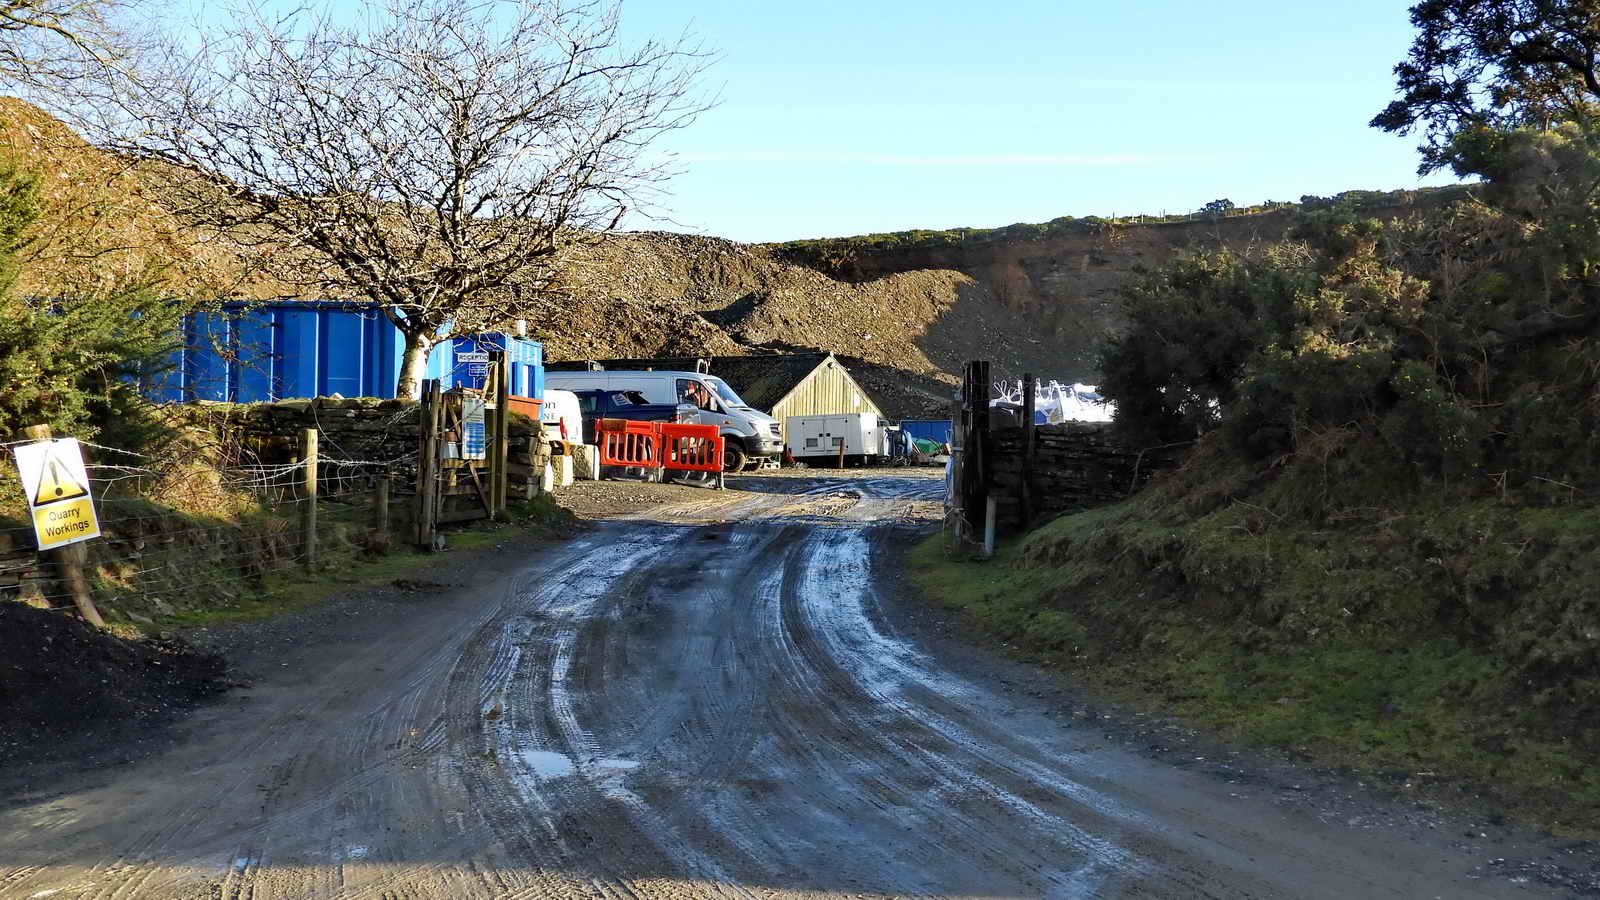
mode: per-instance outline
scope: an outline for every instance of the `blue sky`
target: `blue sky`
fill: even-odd
[[[692,231],[752,242],[920,228],[987,227],[1073,216],[1192,211],[1222,196],[1241,204],[1352,189],[1388,189],[1449,182],[1445,175],[1418,181],[1413,140],[1374,131],[1365,123],[1393,97],[1392,69],[1412,40],[1406,3],[1351,0],[1333,5],[1286,2],[950,2],[946,0],[811,0],[805,3],[716,0],[624,0],[624,26],[631,34],[675,34],[686,26],[722,55],[706,79],[722,103],[662,145],[679,155],[682,171],[664,202],[672,222],[631,222],[633,227]]]

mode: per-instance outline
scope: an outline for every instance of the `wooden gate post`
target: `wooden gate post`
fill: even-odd
[[[301,458],[303,463],[302,502],[303,564],[307,572],[315,572],[317,561],[318,449],[318,429],[309,428],[302,431]]]
[[[493,518],[502,519],[507,518],[509,487],[509,424],[510,368],[509,355],[503,351],[491,352],[494,374],[494,395],[495,405],[493,423],[495,439],[490,449],[492,456],[491,477],[491,509]]]
[[[439,472],[438,435],[442,413],[442,396],[438,380],[430,379],[424,382],[419,418],[418,466],[416,490],[416,507],[414,541],[419,548],[433,549],[435,535],[435,518],[438,506]]]
[[[103,628],[105,623],[93,601],[91,592],[84,570],[88,561],[87,546],[80,542],[44,552],[45,557],[50,560],[56,569],[60,579],[69,592],[80,615],[93,626]],[[50,425],[36,425],[24,428],[24,436],[33,441],[46,441],[54,439]]]
[[[1020,502],[1021,508],[1022,526],[1025,530],[1030,527],[1033,521],[1034,498],[1033,481],[1035,458],[1036,426],[1034,421],[1035,417],[1037,384],[1034,374],[1028,373],[1023,376],[1023,423],[1024,435]]]
[[[990,490],[991,476],[986,445],[989,437],[989,396],[992,386],[990,379],[990,364],[986,361],[977,360],[968,363],[965,370],[963,391],[964,423],[961,475],[961,504],[967,535],[978,535],[984,526],[984,513]]]

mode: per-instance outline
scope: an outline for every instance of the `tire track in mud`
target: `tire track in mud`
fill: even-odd
[[[342,771],[350,773],[269,813],[257,831],[281,833],[292,830],[324,835],[310,856],[314,864],[297,873],[281,863],[271,867],[271,881],[254,880],[247,883],[250,897],[266,887],[272,896],[296,896],[298,890],[310,894],[318,881],[344,896],[424,897],[437,891],[439,884],[473,880],[471,860],[447,860],[419,866],[404,861],[417,855],[415,849],[373,823],[404,821],[451,807],[452,777],[448,770],[437,771],[433,785],[404,777],[401,768],[417,769],[445,747],[445,712],[429,694],[460,658],[461,646],[451,642],[432,650],[397,684],[398,696],[354,720],[353,726],[316,750],[334,757],[316,771]],[[451,846],[468,846],[481,827],[462,818],[440,828]],[[322,874],[331,867],[335,874],[331,879]]]
[[[665,529],[655,529],[636,552],[609,553],[588,571],[553,582],[526,600],[524,613],[499,626],[517,635],[520,652],[503,682],[488,685],[505,706],[491,728],[483,729],[482,742],[493,751],[494,767],[469,771],[474,793],[489,799],[489,822],[496,832],[544,870],[562,867],[582,875],[602,894],[648,897],[655,892],[631,884],[610,865],[613,860],[638,866],[641,856],[653,857],[654,869],[667,873],[694,861],[692,847],[674,846],[674,852],[650,854],[644,848],[666,844],[673,836],[661,831],[650,832],[627,824],[644,809],[613,783],[598,791],[595,782],[606,778],[605,765],[594,765],[600,747],[577,722],[569,682],[582,682],[583,675],[574,668],[574,651],[580,630],[610,617],[596,614],[597,607],[639,594],[652,572],[645,562],[668,551],[671,534]],[[526,838],[532,826],[550,838],[551,848],[539,848]],[[698,866],[715,874],[709,859]]]
[[[597,591],[580,591],[589,602],[544,608],[563,622],[547,632],[547,652],[518,664],[529,671],[529,700],[543,699],[543,716],[507,718],[510,733],[539,735],[533,752],[555,752],[572,767],[551,779],[523,769],[517,780],[556,792],[565,807],[598,811],[568,828],[592,839],[600,820],[618,809],[662,851],[668,871],[713,892],[733,888],[728,868],[712,860],[705,847],[759,884],[804,877],[804,864],[786,849],[859,828],[859,805],[864,801],[883,810],[882,832],[903,831],[907,809],[918,823],[947,839],[877,849],[840,872],[838,863],[821,881],[829,888],[927,894],[945,887],[926,874],[963,845],[971,855],[954,866],[989,871],[1028,856],[1039,835],[1000,840],[989,822],[965,822],[943,797],[970,794],[1037,819],[1041,826],[1078,835],[1072,847],[1091,862],[1068,879],[1038,867],[1015,886],[1065,895],[1081,891],[1109,860],[1112,869],[1121,858],[1111,847],[970,772],[952,775],[932,762],[939,754],[908,737],[862,735],[864,723],[883,724],[883,693],[863,687],[862,674],[829,655],[841,649],[817,638],[818,628],[858,628],[870,622],[817,620],[807,612],[819,599],[837,603],[841,584],[865,584],[871,549],[861,527],[757,521],[737,525],[727,544],[728,554],[750,559],[737,578],[708,575],[692,563],[672,562],[693,548],[694,534],[680,535],[672,552],[659,552],[648,577],[619,578],[601,610]],[[747,785],[799,777],[816,780],[805,803],[833,810],[813,835],[773,827],[771,812],[757,792],[716,790],[738,767],[749,767],[757,756],[769,777],[743,779]],[[622,665],[639,647],[621,626],[623,614],[643,615],[668,653],[696,664],[698,675],[687,679],[657,654]],[[874,496],[899,500],[928,492],[926,487],[866,484],[848,492],[854,505]],[[664,672],[660,690],[610,691],[605,686]],[[628,768],[597,771],[585,763],[612,754],[647,755],[652,759],[627,760]],[[644,582],[651,581],[684,608],[651,614],[652,591]],[[646,696],[653,710],[631,732],[617,725]],[[907,677],[906,667],[881,671],[862,666],[868,678]],[[808,497],[848,493],[826,483],[805,492]],[[856,569],[848,573],[838,560],[841,545]],[[921,774],[909,780],[886,775],[895,769]],[[681,799],[686,791],[703,791],[692,803]],[[695,835],[697,846],[683,843],[682,834]]]
[[[1017,875],[1009,890],[1042,896],[1049,874],[1025,862],[1037,856],[1039,843],[1053,840],[1016,824],[973,821],[982,806],[997,803],[1017,808],[1015,799],[964,770],[959,763],[925,747],[939,736],[910,710],[880,704],[899,688],[890,685],[882,660],[860,655],[833,656],[818,629],[815,606],[837,607],[852,590],[838,587],[863,556],[850,547],[862,543],[857,532],[818,535],[807,547],[805,565],[789,568],[774,598],[772,636],[760,646],[784,651],[773,662],[790,670],[793,691],[808,694],[812,704],[806,715],[781,724],[792,734],[791,745],[802,746],[806,734],[826,739],[799,768],[852,774],[832,779],[829,788],[848,797],[852,791],[867,794],[885,813],[884,828],[892,830],[896,819],[912,818],[918,831],[938,836],[921,845],[935,852],[918,860],[922,890],[939,892],[980,887],[947,881],[951,874],[962,869],[985,873],[987,888],[1001,888],[1006,882],[993,880],[1010,869]],[[1066,823],[1049,823],[1074,834],[1074,850],[1117,862],[1113,849]],[[831,621],[828,626],[860,629],[866,621]],[[840,550],[855,563],[840,565]],[[945,869],[945,879],[930,875]]]
[[[671,699],[689,695],[675,679],[652,680],[650,692],[639,691],[637,677],[629,694],[606,694],[598,690],[606,661],[619,658],[612,641],[622,615],[654,606],[665,613],[660,594],[682,589],[676,581],[663,585],[663,572],[677,560],[689,560],[698,532],[679,530],[670,546],[664,545],[655,556],[659,563],[624,576],[609,593],[581,591],[586,603],[567,606],[565,620],[550,632],[545,654],[529,661],[530,683],[545,712],[522,728],[543,758],[547,775],[552,755],[560,772],[531,779],[557,796],[563,809],[605,811],[605,816],[585,815],[571,826],[591,841],[591,851],[603,844],[619,849],[618,864],[648,877],[629,879],[632,892],[653,895],[650,881],[691,881],[713,895],[750,896],[732,884],[710,853],[686,840],[666,819],[671,810],[647,802],[623,783],[624,772],[652,765],[648,752],[654,741],[640,742],[638,732],[679,732],[681,712]],[[640,856],[641,841],[658,852]],[[708,606],[694,603],[687,608],[699,613]],[[519,782],[524,788],[530,781],[525,772]],[[606,728],[609,721],[625,727]],[[593,703],[602,696],[611,702]],[[640,720],[636,727],[629,712]]]
[[[310,896],[325,890],[348,896],[378,894],[388,897],[424,896],[407,888],[408,882],[448,880],[456,866],[440,864],[423,867],[393,865],[410,853],[383,829],[372,828],[374,822],[402,821],[439,804],[399,774],[398,769],[415,767],[438,747],[440,712],[425,710],[428,687],[454,659],[451,643],[427,651],[396,685],[397,694],[366,711],[335,711],[336,697],[321,707],[322,718],[349,723],[347,727],[312,743],[280,766],[262,801],[260,820],[233,854],[234,861],[221,887],[221,897]],[[342,773],[328,780],[326,773]]]
[[[1024,780],[1021,789],[1002,787],[1002,782],[1017,782],[1015,768],[989,753],[974,752],[993,736],[985,734],[982,741],[934,710],[910,699],[911,694],[937,695],[951,705],[970,709],[986,700],[970,687],[919,665],[910,647],[881,633],[871,614],[869,579],[849,577],[866,569],[871,543],[859,530],[818,542],[809,564],[801,569],[800,584],[785,587],[783,619],[798,652],[833,692],[849,697],[848,709],[878,709],[873,728],[849,730],[849,722],[840,723],[849,740],[866,742],[874,752],[888,755],[925,778],[909,786],[920,789],[926,779],[934,779],[934,787],[924,789],[935,802],[924,807],[926,821],[949,834],[943,849],[966,842],[985,858],[1010,860],[1013,866],[1021,864],[1034,880],[1028,889],[1052,896],[1078,896],[1092,894],[1108,877],[1148,875],[1149,865],[1101,834],[1118,832],[1132,814],[1060,778]],[[1051,790],[1077,802],[1076,817],[1097,812],[1094,833],[1022,796],[1048,794]],[[1047,846],[1066,853],[1074,864],[1059,872],[1043,863]],[[835,602],[819,603],[829,585],[843,581],[860,587],[837,594]],[[904,795],[913,793],[905,784],[894,786]]]

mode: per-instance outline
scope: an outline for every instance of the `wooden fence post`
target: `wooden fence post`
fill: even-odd
[[[377,477],[374,489],[374,521],[373,526],[376,531],[387,537],[390,530],[390,508],[391,481],[388,475]]]
[[[430,436],[429,431],[431,387],[429,381],[424,381],[419,398],[417,460],[413,518],[412,538],[415,545],[421,547],[427,542],[425,520],[426,504],[425,497],[429,483],[429,454]]]
[[[318,429],[309,428],[302,431],[301,456],[303,464],[302,495],[302,521],[304,565],[307,572],[315,572],[317,561],[318,449]]]
[[[105,623],[93,601],[92,594],[84,572],[88,559],[87,548],[84,543],[75,543],[43,553],[53,563],[61,580],[68,590],[80,615],[94,627],[104,627]],[[24,428],[24,435],[32,441],[47,441],[54,438],[50,425],[37,425]]]

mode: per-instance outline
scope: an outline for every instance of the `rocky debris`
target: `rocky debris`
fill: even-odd
[[[1480,878],[1503,878],[1515,884],[1535,884],[1563,891],[1567,896],[1591,898],[1600,896],[1600,862],[1596,861],[1596,847],[1593,842],[1576,841],[1539,859],[1493,858],[1475,869],[1471,875]]]
[[[623,480],[580,481],[554,492],[553,496],[557,503],[580,519],[593,521],[618,517],[673,503],[702,502],[720,499],[726,496],[706,486],[667,482],[660,483]],[[727,480],[729,489],[735,489],[741,476],[730,476]]]
[[[862,283],[844,281],[773,255],[772,249],[713,238],[663,233],[618,234],[572,254],[563,285],[574,298],[530,322],[552,360],[729,355],[770,352],[825,351],[841,356],[891,416],[902,417],[945,416],[960,367],[969,359],[990,359],[998,378],[1032,372],[1053,377],[1070,377],[1082,370],[1082,361],[1066,357],[1048,339],[1037,311],[1020,311],[1000,301],[986,283],[956,270],[925,270],[893,273]]]

